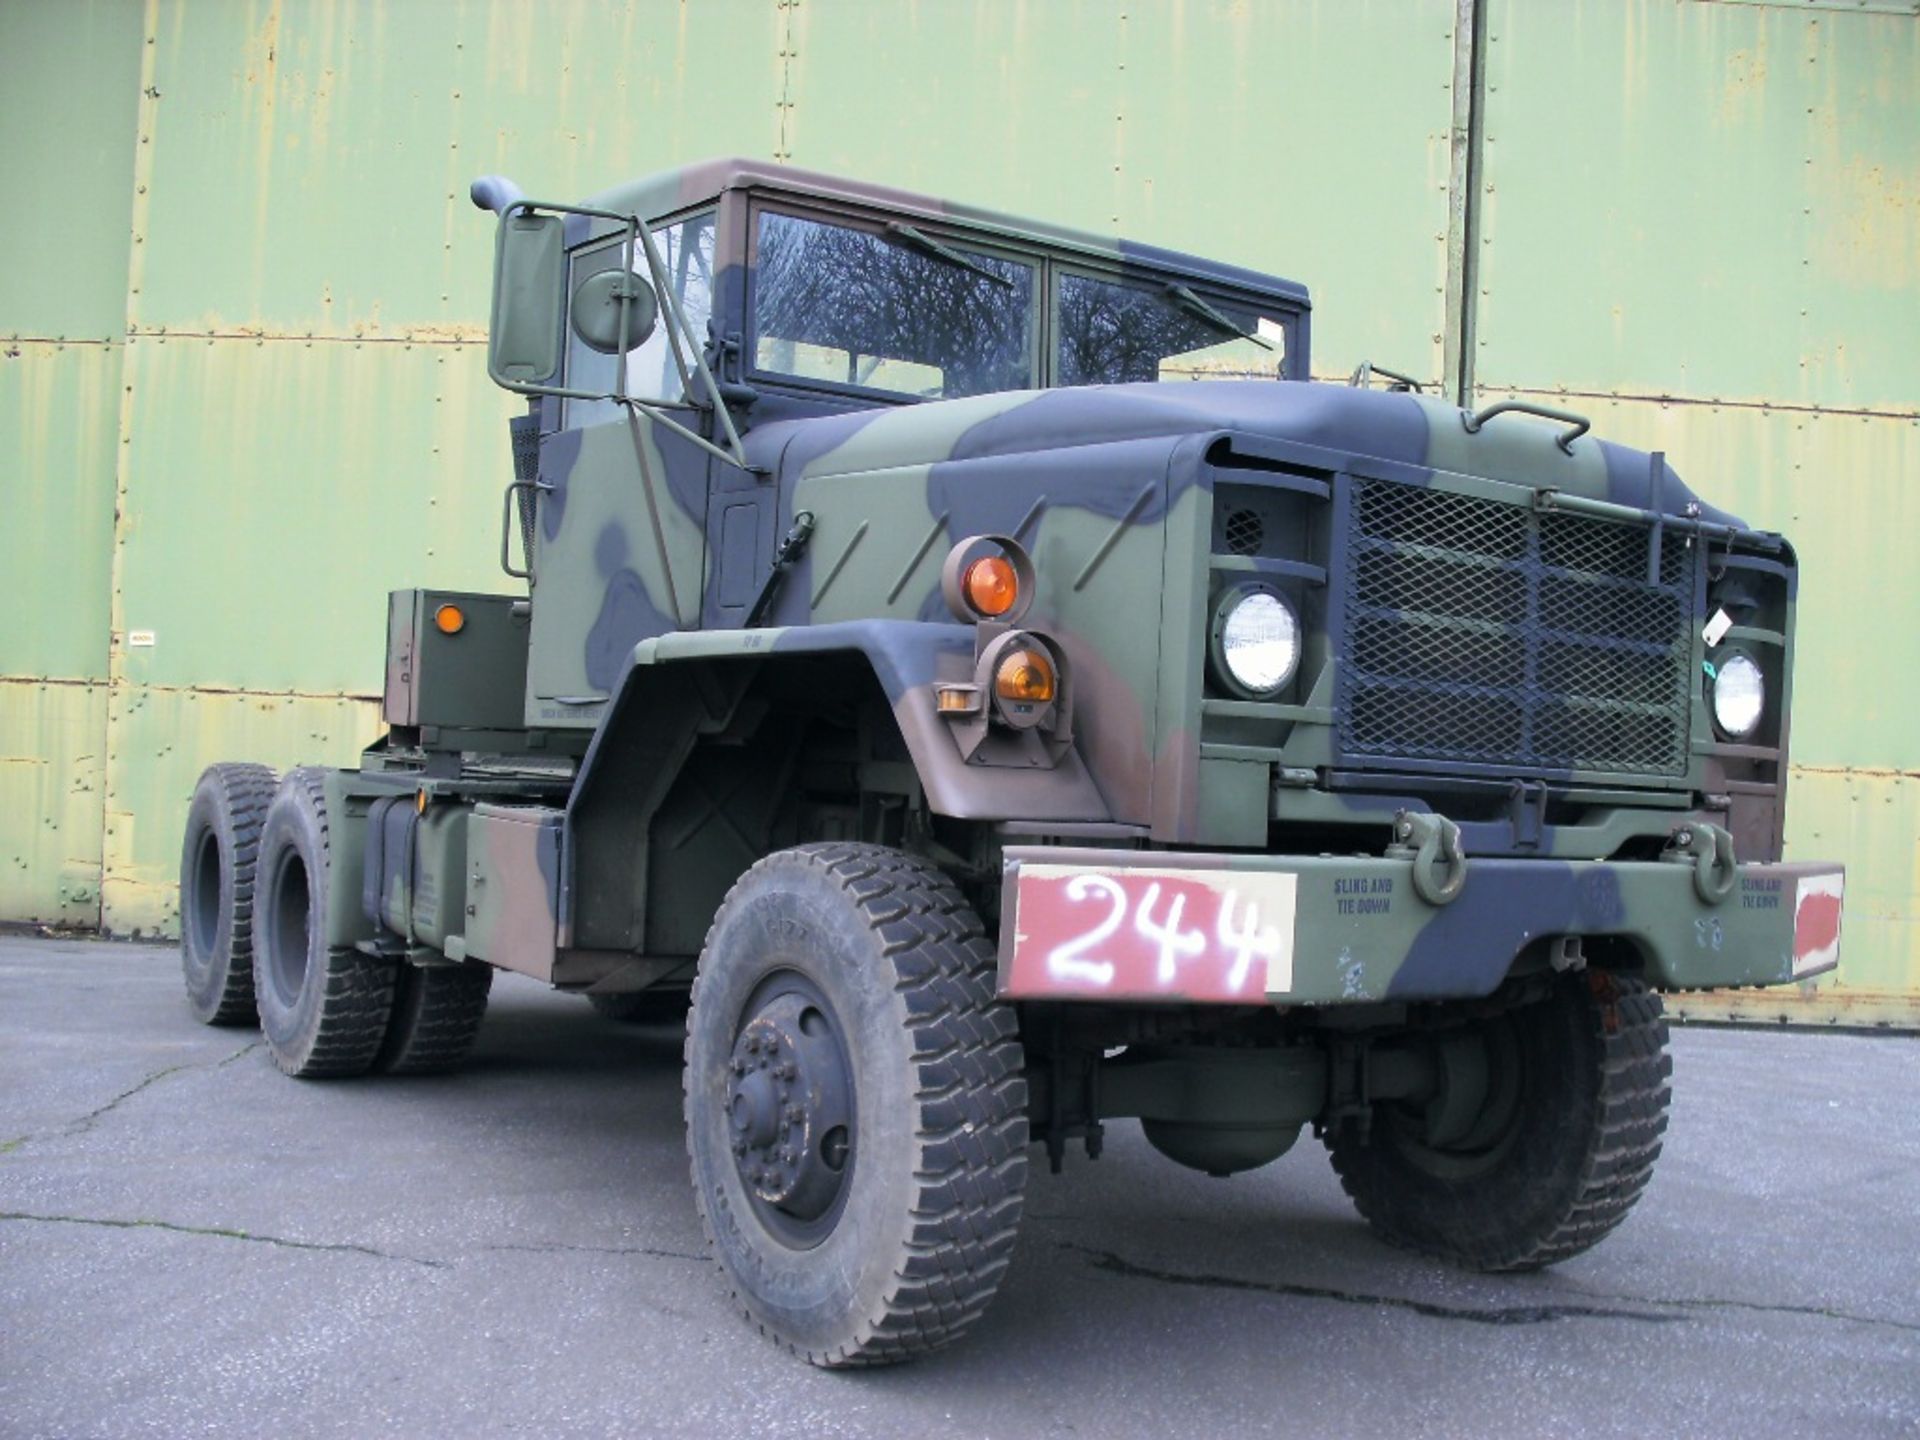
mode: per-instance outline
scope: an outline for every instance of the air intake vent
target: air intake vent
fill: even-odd
[[[1264,537],[1264,525],[1259,514],[1250,509],[1237,509],[1229,512],[1224,525],[1224,542],[1230,554],[1248,556],[1260,553]]]

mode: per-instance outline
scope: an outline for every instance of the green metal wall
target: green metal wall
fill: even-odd
[[[375,732],[385,590],[406,583],[492,587],[509,400],[485,382],[482,349],[492,229],[464,198],[470,176],[495,169],[556,197],[710,154],[742,153],[834,170],[1280,270],[1314,287],[1317,372],[1337,378],[1365,357],[1491,394],[1564,393],[1612,437],[1667,449],[1695,486],[1798,541],[1804,568],[1791,848],[1851,864],[1842,977],[1805,996],[1746,997],[1810,1018],[1920,1022],[1920,949],[1914,931],[1920,743],[1903,721],[1920,650],[1915,571],[1905,557],[1920,448],[1920,6],[1503,0],[1133,0],[684,0],[310,0],[0,0],[0,180],[16,211],[0,245],[0,603],[0,917],[169,931],[177,828],[196,773],[212,759],[345,760]]]

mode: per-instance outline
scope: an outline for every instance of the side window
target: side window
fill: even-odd
[[[652,231],[662,255],[669,289],[676,296],[692,330],[695,346],[704,344],[712,300],[715,216],[709,211]],[[672,404],[683,398],[683,387],[668,340],[664,297],[661,316],[651,337],[628,353],[628,395]],[[568,329],[567,388],[612,390],[616,380],[616,357],[592,350]],[[618,268],[624,245],[618,238],[573,253],[568,293],[598,271]],[[596,423],[616,416],[618,408],[612,401],[568,401],[568,424]],[[636,254],[635,269],[645,274],[644,257]]]
[[[1163,284],[1133,285],[1066,272],[1057,282],[1058,316],[1055,384],[1068,386],[1146,381],[1209,379],[1275,379],[1283,370],[1287,333],[1285,322],[1242,304],[1201,297],[1185,287]]]

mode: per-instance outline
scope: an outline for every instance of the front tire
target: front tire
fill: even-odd
[[[334,877],[323,769],[302,767],[284,778],[263,823],[257,865],[257,910],[254,929],[255,986],[262,1029],[276,1065],[288,1075],[302,1078],[360,1074],[372,1066],[387,1033],[395,994],[396,963],[326,943],[326,914]]]
[[[1590,970],[1557,975],[1546,998],[1477,1022],[1492,1072],[1485,1106],[1464,1135],[1445,1145],[1427,1144],[1420,1112],[1388,1102],[1377,1103],[1366,1143],[1344,1128],[1326,1136],[1333,1167],[1362,1217],[1388,1243],[1487,1272],[1529,1272],[1590,1249],[1622,1222],[1649,1181],[1665,1130],[1671,1065],[1660,997],[1636,979]]]
[[[979,1318],[996,1290],[1014,1246],[1026,1175],[1026,1088],[1015,1016],[995,998],[995,955],[978,918],[945,875],[925,861],[880,846],[829,842],[779,852],[758,863],[734,886],[710,928],[695,980],[685,1065],[687,1133],[696,1203],[733,1298],[762,1331],[818,1366],[839,1367],[897,1362],[951,1343]]]
[[[192,798],[184,830],[180,874],[180,915],[182,963],[190,1010],[205,1025],[250,1024],[256,1017],[252,954],[252,931],[257,850],[262,824],[275,792],[277,778],[269,767],[248,762],[212,765],[202,773]]]

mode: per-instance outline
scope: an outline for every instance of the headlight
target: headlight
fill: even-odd
[[[1751,736],[1757,728],[1764,709],[1764,678],[1757,663],[1744,653],[1734,653],[1718,664],[1713,681],[1712,702],[1715,721],[1720,729],[1729,739],[1742,740]]]
[[[1292,679],[1301,657],[1300,623],[1291,606],[1276,592],[1261,586],[1241,586],[1227,593],[1216,608],[1213,629],[1213,653],[1222,682],[1251,698],[1267,698],[1277,693]]]

